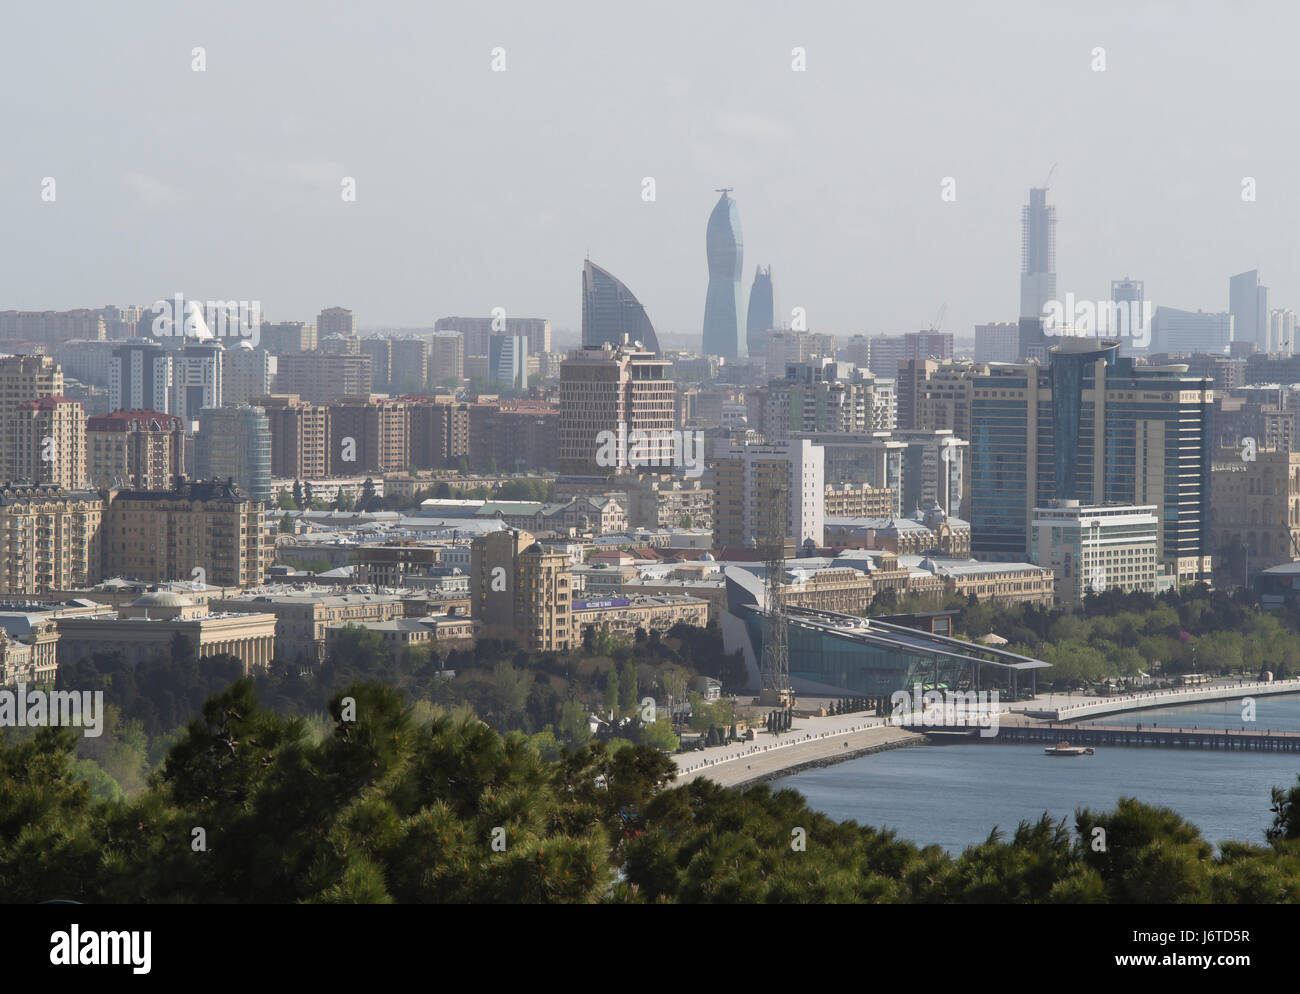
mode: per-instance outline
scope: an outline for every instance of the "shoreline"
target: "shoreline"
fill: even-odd
[[[850,750],[845,750],[843,754],[826,757],[814,758],[788,766],[781,770],[763,773],[748,779],[739,780],[726,785],[728,789],[749,787],[759,783],[775,781],[811,769],[827,767],[865,756],[896,749],[926,746],[930,744],[922,735],[913,739],[890,741]]]
[[[709,779],[725,788],[741,787],[781,778],[806,769],[828,766],[891,749],[926,744],[926,736],[905,728],[887,725],[882,718],[869,723],[838,731],[805,731],[805,738],[758,752],[740,751],[730,756],[713,760],[679,773],[673,780],[673,786],[681,786],[701,777]],[[799,730],[786,734],[797,735]]]

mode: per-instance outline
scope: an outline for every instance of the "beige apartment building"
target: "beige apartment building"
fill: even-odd
[[[121,410],[109,414],[86,418],[86,444],[87,472],[92,486],[147,490],[169,490],[184,472],[186,436],[181,418],[153,410]]]
[[[481,624],[480,637],[514,641],[529,651],[566,651],[573,646],[572,599],[572,569],[568,553],[548,551],[529,532],[507,529],[474,539],[471,548],[471,615]]]
[[[12,438],[15,448],[17,479],[42,484],[49,484],[71,490],[87,487],[86,418],[81,403],[62,396],[51,396],[21,403],[12,417]]]
[[[104,503],[100,494],[93,491],[67,489],[51,485],[0,485],[0,595],[43,594],[52,590],[84,587],[99,581]]]
[[[825,487],[824,498],[824,514],[825,518],[838,517],[864,517],[881,518],[893,516],[894,491],[888,488],[876,488],[866,484],[844,483],[840,485],[829,484]]]
[[[675,384],[667,375],[668,362],[651,352],[627,344],[574,350],[561,366],[558,468],[561,473],[584,476],[595,476],[634,471],[670,470],[674,462]],[[645,443],[638,448],[632,433],[645,433]]]
[[[120,491],[112,495],[104,516],[103,574],[154,581],[191,580],[213,585],[247,587],[261,583],[269,557],[263,506],[224,482],[184,482],[171,491]]]
[[[1244,460],[1240,449],[1220,450],[1211,472],[1211,541],[1214,554],[1239,582],[1244,571],[1254,572],[1300,559],[1300,452],[1258,449],[1252,462]]]
[[[51,357],[38,355],[17,355],[13,356],[0,356],[0,483],[13,482],[26,478],[24,460],[17,445],[15,417],[23,403],[64,395],[64,378],[61,369]]]

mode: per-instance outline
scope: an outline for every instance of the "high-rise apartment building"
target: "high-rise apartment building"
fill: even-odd
[[[480,637],[514,641],[527,651],[566,651],[572,647],[572,566],[567,552],[546,550],[530,532],[506,529],[474,539],[471,548],[471,616],[482,624]]]
[[[223,346],[216,342],[185,345],[173,353],[173,400],[168,412],[177,414],[187,426],[197,423],[200,411],[206,408],[222,406],[224,402],[223,383]]]
[[[259,334],[260,338],[259,345],[268,351],[278,355],[290,352],[311,352],[317,348],[317,333],[315,325],[291,321],[287,322],[271,323],[264,322],[260,325]]]
[[[861,432],[875,429],[877,419],[875,398],[877,383],[875,378],[851,365],[830,360],[818,360],[810,362],[786,364],[784,378],[770,381],[762,429],[769,442],[785,438],[793,432]],[[887,403],[881,419],[888,420],[892,413]]]
[[[373,383],[377,387],[388,385],[394,383],[394,370],[398,368],[393,361],[393,340],[386,337],[371,337],[359,340],[358,344],[359,354],[370,357]],[[405,389],[405,381],[410,378],[408,371],[403,368],[398,389]]]
[[[1160,556],[1167,574],[1179,584],[1209,582],[1211,567],[1209,517],[1212,386],[1209,380],[1187,375],[1182,367],[1147,367],[1117,355],[1118,341],[1062,337],[1049,351],[1049,365],[992,366],[974,382],[972,406],[972,546],[977,558],[1017,560],[1025,555],[1034,510],[1056,500],[1077,500],[1084,504],[1157,505]]]
[[[103,513],[103,576],[125,576],[147,581],[162,582],[180,579],[199,581],[207,585],[248,587],[261,583],[270,557],[263,505],[224,481],[184,482],[168,491],[121,491],[114,493]]]
[[[561,473],[573,475],[606,475],[631,469],[629,445],[633,431],[647,433],[643,456],[648,464],[642,469],[670,472],[674,461],[674,382],[667,377],[668,362],[647,349],[625,344],[575,350],[561,366],[558,468]],[[611,436],[617,441],[614,445],[606,444]]]
[[[199,415],[199,430],[196,440],[196,474],[202,480],[230,480],[254,501],[268,503],[272,500],[271,477],[271,436],[267,416],[261,407],[244,406],[235,408],[204,408]]]
[[[521,335],[528,340],[529,355],[539,355],[552,349],[550,320],[538,318],[490,317],[444,317],[435,320],[435,334],[442,332],[457,332],[463,337],[463,356],[487,356],[489,347],[488,340],[491,334]],[[626,332],[635,340],[641,336],[640,328],[635,335],[630,327]],[[584,295],[586,291],[587,282],[584,274]],[[607,277],[607,273],[594,267]],[[623,291],[631,296],[624,286]]]
[[[20,406],[26,402],[64,395],[64,379],[62,371],[52,358],[39,355],[0,356],[0,482],[15,482],[25,478],[31,471],[17,445],[17,416]]]
[[[1295,354],[1295,343],[1296,317],[1295,312],[1289,309],[1276,309],[1269,312],[1268,353],[1286,356]]]
[[[329,404],[343,397],[369,396],[374,389],[369,356],[313,353],[279,355],[279,367],[275,387],[277,393],[296,394],[309,403],[321,405]]]
[[[319,313],[316,324],[318,341],[322,341],[331,335],[338,335],[350,340],[356,337],[355,321],[351,310],[340,307],[331,307],[323,310]]]
[[[464,377],[465,339],[461,333],[452,331],[435,332],[431,339],[428,363],[427,386],[434,389],[446,389],[451,381],[452,386],[458,386]]]
[[[1014,322],[996,322],[975,326],[975,362],[980,363],[1000,362],[1005,363],[1014,363],[1020,361],[1019,344],[1019,325]]]
[[[740,355],[743,306],[742,297],[743,240],[736,201],[729,196],[730,189],[724,189],[709,218],[706,233],[706,252],[709,275],[703,324],[702,353],[733,359]]]
[[[109,405],[112,410],[139,409],[173,413],[174,354],[152,340],[140,340],[114,349],[110,368]]]
[[[255,398],[255,404],[263,410],[267,419],[271,443],[271,478],[276,479],[317,479],[329,476],[330,433],[327,407],[309,404],[296,395],[273,394]]]
[[[897,373],[896,386],[897,409],[896,414],[896,426],[901,429],[912,429],[922,426],[921,408],[927,381],[939,369],[939,361],[924,359],[910,359],[900,362]]]
[[[470,469],[517,473],[529,470],[554,469],[558,450],[560,415],[558,408],[545,402],[529,400],[503,400],[498,402],[469,404],[469,423],[468,462]]]
[[[101,529],[105,503],[97,492],[86,490],[71,491],[54,485],[0,486],[0,595],[39,595],[54,590],[76,589],[101,581]]]
[[[221,391],[223,405],[236,406],[250,404],[257,397],[270,393],[278,372],[278,357],[269,351],[254,347],[250,340],[245,339],[224,350],[221,355],[222,369]]]
[[[781,379],[788,364],[809,362],[819,359],[835,359],[838,353],[835,336],[802,331],[779,330],[767,332],[765,366],[768,379]],[[857,364],[863,369],[867,368],[865,362]]]
[[[893,378],[898,374],[900,364],[908,360],[919,359],[943,360],[952,358],[954,345],[952,333],[925,330],[897,336],[879,336],[869,339],[868,366],[875,375]]]
[[[418,338],[390,339],[391,363],[390,381],[396,393],[422,392],[430,386],[430,364],[431,346],[429,340]]]
[[[433,399],[422,398],[411,403],[409,412],[410,424],[410,465],[416,469],[458,468],[463,459],[468,469],[470,446],[470,405],[447,397]]]
[[[74,339],[105,340],[107,335],[103,311],[90,309],[78,309],[69,311],[48,311],[36,312],[0,311],[0,340],[23,341],[52,346],[64,341]]]
[[[410,414],[413,404],[404,400],[365,398],[342,398],[328,407],[330,447],[329,460],[330,474],[334,476],[353,476],[364,473],[404,471],[411,466],[410,449],[411,427]]]
[[[823,449],[806,438],[771,444],[735,444],[723,455],[712,462],[714,485],[714,546],[750,546],[763,549],[778,534],[797,548],[809,541],[818,546],[823,544],[825,475]]]
[[[184,471],[186,434],[180,417],[153,410],[120,410],[109,414],[86,418],[87,472],[92,486],[99,488],[121,488],[141,490],[170,490]]]
[[[53,396],[20,403],[13,419],[13,443],[15,447],[17,478],[26,483],[49,484],[68,490],[80,490],[86,488],[86,415],[80,403],[61,396]]]

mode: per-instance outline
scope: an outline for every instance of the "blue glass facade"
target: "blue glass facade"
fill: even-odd
[[[1177,372],[1136,366],[1131,358],[1117,356],[1117,344],[1069,340],[1049,353],[1049,367],[1012,367],[977,379],[972,404],[972,553],[978,558],[1012,560],[1025,557],[1030,510],[1056,499],[1129,504],[1158,504],[1161,521],[1161,560],[1168,564],[1208,556],[1212,405],[1205,394],[1209,382]],[[1204,566],[1196,566],[1192,577],[1180,566],[1181,579],[1210,579]]]
[[[702,344],[702,352],[734,359],[739,357],[742,304],[741,270],[743,263],[743,241],[736,202],[724,191],[709,218],[706,235],[706,247],[709,275],[704,318]]]
[[[587,260],[582,273],[582,342],[584,346],[617,345],[623,342],[625,335],[630,342],[641,342],[644,348],[655,353],[660,351],[655,330],[641,303],[624,284],[607,271]]]
[[[970,660],[913,649],[902,645],[873,644],[851,634],[838,632],[791,618],[788,630],[789,669],[791,678],[830,686],[844,692],[873,697],[887,697],[899,690],[911,692],[915,683],[956,687],[970,676]],[[762,647],[763,616],[752,610],[745,617],[745,625],[754,646]]]
[[[746,319],[746,343],[750,358],[764,356],[766,351],[766,338],[768,331],[774,329],[774,295],[770,267],[757,267],[750,293]]]

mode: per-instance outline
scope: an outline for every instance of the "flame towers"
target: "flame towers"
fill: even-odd
[[[749,358],[765,356],[767,333],[774,328],[774,301],[770,267],[758,266],[749,297],[746,326],[746,340]]]
[[[734,359],[739,357],[741,337],[741,273],[743,262],[743,245],[737,205],[729,196],[730,188],[719,189],[721,196],[710,216],[707,228],[706,242],[709,276],[703,328],[702,349],[704,353]]]
[[[585,348],[598,347],[606,343],[616,346],[624,341],[639,342],[649,351],[656,353],[660,350],[655,330],[642,304],[626,286],[609,272],[588,259],[584,263],[581,281],[582,293],[582,343]]]

